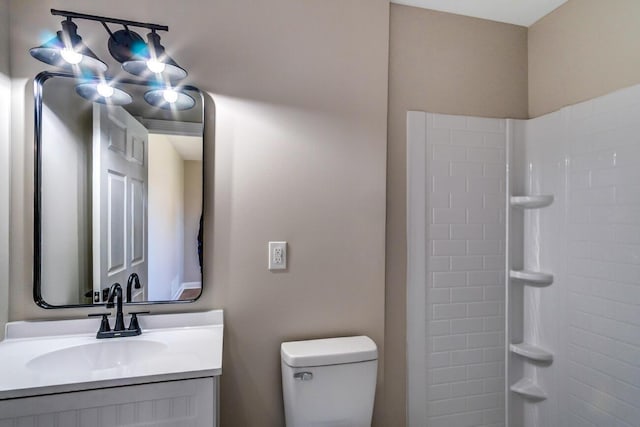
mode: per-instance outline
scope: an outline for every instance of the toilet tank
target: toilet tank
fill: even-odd
[[[377,372],[377,348],[373,340],[365,336],[356,336],[303,341],[287,342],[281,344],[281,360],[283,391],[286,423],[286,427],[317,427],[321,426],[340,427],[371,427]]]

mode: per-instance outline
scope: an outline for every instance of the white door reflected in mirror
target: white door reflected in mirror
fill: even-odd
[[[99,302],[104,298],[103,290],[108,288],[114,283],[119,283],[124,287],[135,272],[141,284],[147,284],[147,220],[148,130],[121,106],[109,106],[95,103],[93,107],[93,180],[92,193],[93,229],[92,233],[93,247],[93,280],[94,302]],[[129,301],[146,301],[147,286],[142,286],[127,295]]]

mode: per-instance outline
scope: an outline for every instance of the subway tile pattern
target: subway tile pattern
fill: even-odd
[[[640,427],[640,119],[640,86],[636,86],[523,123],[524,137],[525,168],[517,173],[525,175],[527,193],[556,195],[553,206],[525,214],[525,264],[529,268],[552,272],[556,279],[550,288],[525,288],[525,340],[535,342],[552,351],[556,358],[551,366],[537,366],[526,361],[524,374],[536,379],[550,397],[544,402],[526,404],[518,427]],[[426,416],[423,424],[430,427],[503,426],[504,350],[504,279],[505,121],[426,113],[425,145],[426,247],[425,311],[426,357]]]
[[[591,427],[604,425],[627,427],[640,426],[640,89],[635,87],[569,109],[568,139],[570,156],[569,175],[574,183],[569,189],[568,288],[569,293],[567,375],[569,394],[569,418],[571,426]]]
[[[427,356],[427,425],[431,427],[504,426],[504,291],[505,145],[505,120],[433,114],[426,114],[426,158],[427,274],[426,310]]]
[[[525,137],[532,174],[526,180],[539,184],[541,193],[556,193],[556,203],[541,212],[539,228],[541,239],[538,257],[542,260],[542,269],[552,271],[557,278],[550,287],[531,292],[525,302],[538,318],[539,334],[543,344],[557,355],[552,366],[539,368],[536,376],[549,395],[549,399],[536,405],[535,410],[525,411],[524,427],[639,427],[640,421],[640,85],[573,106],[529,122]],[[524,224],[529,227],[536,227],[534,223]]]

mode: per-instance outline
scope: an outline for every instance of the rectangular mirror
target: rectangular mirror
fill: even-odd
[[[35,158],[35,234],[34,299],[39,306],[50,308],[104,304],[108,290],[115,283],[121,283],[126,303],[167,303],[193,301],[201,295],[202,285],[203,130],[204,106],[202,94],[196,87],[184,86],[162,98],[164,89],[138,82],[89,79],[64,74],[44,72],[35,79]],[[127,105],[114,105],[111,100],[120,95]],[[108,93],[98,87],[102,83],[116,89]]]

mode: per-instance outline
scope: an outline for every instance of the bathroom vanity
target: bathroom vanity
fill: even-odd
[[[143,332],[140,336],[102,340],[97,340],[95,336],[100,323],[98,319],[88,319],[36,322],[15,322],[7,324],[5,341],[0,343],[0,426],[62,426],[69,427],[128,426],[218,426],[219,377],[222,373],[223,313],[220,309],[207,312],[144,316],[139,319]]]
[[[45,43],[28,51],[34,58],[59,69],[40,73],[34,80],[34,237],[33,293],[35,304],[45,309],[86,308],[91,318],[8,323],[0,349],[0,427],[218,426],[219,377],[222,372],[223,314],[221,310],[192,313],[143,315],[171,304],[181,304],[189,312],[188,304],[199,298],[203,290],[204,230],[204,95],[197,88],[181,83],[188,73],[164,53],[157,31],[168,31],[168,26],[51,9],[52,15],[65,17],[62,31]],[[109,53],[135,79],[113,78],[108,66],[84,45],[73,20],[101,22],[107,31]],[[130,27],[149,29],[148,44]],[[115,319],[107,318],[112,314],[96,312],[117,307]],[[125,25],[123,29],[111,31],[108,25]]]

